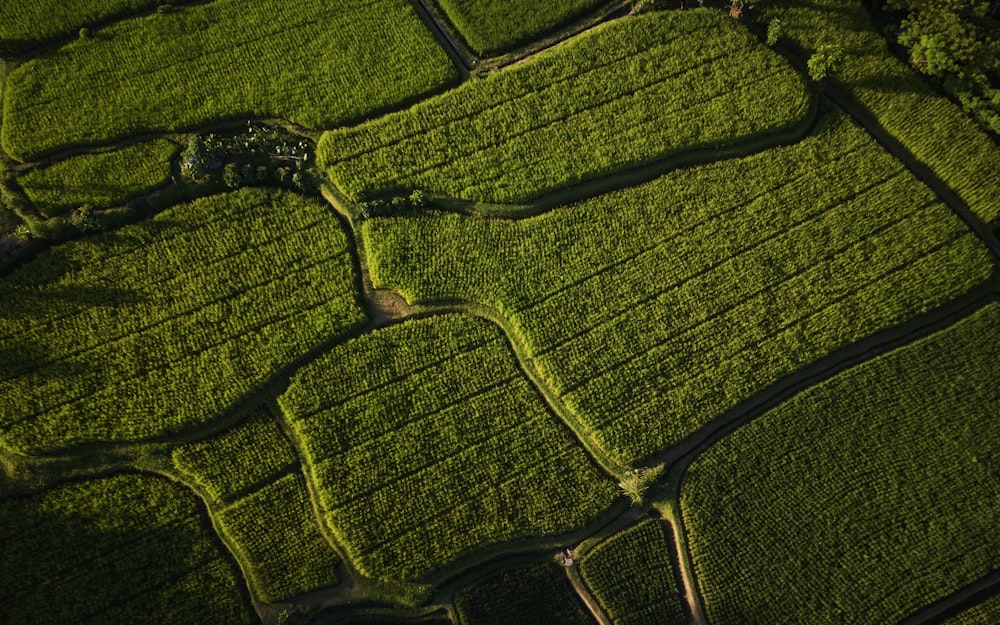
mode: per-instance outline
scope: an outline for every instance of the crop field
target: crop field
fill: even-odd
[[[13,54],[26,52],[48,41],[78,35],[79,28],[103,23],[109,20],[131,15],[154,8],[160,4],[162,0],[92,0],[68,3],[63,0],[33,0],[29,2],[5,2],[0,5],[0,55]]]
[[[497,308],[510,320],[533,362],[552,389],[559,394],[599,448],[622,464],[630,464],[677,442],[729,408],[783,376],[847,344],[950,300],[990,277],[994,267],[985,249],[933,195],[856,127],[840,117],[828,117],[821,132],[797,144],[746,157],[681,170],[644,184],[519,221],[487,220],[444,214],[368,220],[362,226],[374,283],[400,290],[410,301],[467,300]],[[427,259],[415,267],[410,258]]]
[[[541,194],[701,148],[737,144],[764,136],[787,137],[809,115],[810,97],[802,80],[778,57],[725,17],[711,12],[681,13],[663,12],[605,25],[531,59],[460,87],[401,112],[324,134],[318,149],[319,162],[339,188],[355,200],[411,189],[469,200],[505,203],[527,202]],[[677,114],[689,110],[697,111],[696,115]]]
[[[284,366],[365,319],[359,308],[346,238],[335,217],[319,203],[290,194],[249,189],[177,206],[144,223],[54,248],[0,282],[0,394],[4,407],[0,420],[0,445],[17,453],[46,453],[86,443],[138,441],[181,431],[215,419]]]
[[[995,596],[973,607],[946,621],[944,625],[994,625],[1000,621],[1000,596]]]
[[[586,553],[580,564],[581,576],[614,625],[682,625],[687,623],[670,555],[671,530],[668,523],[652,519],[648,519],[613,536]]]
[[[65,146],[101,144],[139,133],[185,130],[218,120],[251,117],[284,117],[308,127],[327,127],[360,118],[443,87],[456,79],[457,71],[406,0],[369,0],[363,1],[306,0],[289,5],[281,0],[254,1],[217,0],[121,22],[18,66],[7,79],[1,144],[9,156],[24,162]]]
[[[59,161],[49,166],[31,170],[18,178],[18,182],[42,216],[49,217],[63,214],[75,208],[87,205],[97,208],[113,206],[167,184],[171,177],[171,163],[181,149],[178,145],[166,139],[138,143],[110,152],[84,154]]]
[[[890,624],[1000,567],[1000,536],[993,530],[1000,525],[1000,455],[995,443],[1000,439],[1000,389],[996,345],[1000,337],[1000,304],[994,303],[941,332],[855,367],[793,398],[720,442],[689,468],[680,496],[694,564],[712,624],[834,623],[848,613],[857,624]]]
[[[197,497],[164,479],[137,475],[123,475],[64,484],[29,497],[0,500],[0,539],[4,556],[0,560],[0,621],[9,625],[44,623],[51,625],[87,623],[110,624],[147,622],[152,613],[158,622],[187,623],[249,624],[253,622],[241,596],[238,582],[212,537],[210,528],[199,510]]]
[[[173,452],[173,463],[180,472],[206,491],[213,501],[210,511],[220,531],[244,569],[254,595],[261,601],[274,602],[319,588],[335,585],[339,580],[335,569],[340,560],[320,532],[294,447],[281,431],[275,418],[262,408],[235,427],[213,438],[177,447]]]
[[[543,4],[533,0],[500,1],[496,0],[437,0],[446,15],[468,44],[477,54],[486,55],[503,52],[546,33],[606,3],[605,0],[566,0],[550,1]]]
[[[594,625],[594,622],[581,605],[567,579],[555,565],[547,564],[503,572],[494,578],[466,589],[456,597],[455,607],[458,618],[457,625],[508,625],[514,623],[521,625]]]
[[[476,318],[453,315],[413,321],[383,329],[345,343],[299,371],[280,401],[298,441],[325,520],[357,568],[371,577],[417,581],[463,555],[500,541],[563,533],[587,523],[611,504],[616,490],[551,413],[520,370],[500,328]]]

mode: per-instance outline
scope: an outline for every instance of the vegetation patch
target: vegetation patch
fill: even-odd
[[[375,331],[337,347],[296,374],[287,392],[279,400],[298,440],[324,519],[354,564],[365,576],[417,582],[445,565],[499,542],[563,533],[581,527],[605,510],[617,496],[613,482],[603,476],[565,427],[548,410],[542,398],[520,370],[506,338],[497,326],[473,317],[450,315],[412,321]]]
[[[506,203],[528,201],[544,193],[693,150],[737,144],[762,135],[786,135],[809,115],[810,97],[801,78],[779,56],[757,42],[746,30],[717,12],[704,11],[655,13],[619,20],[596,28],[548,51],[402,111],[353,127],[326,132],[318,145],[318,162],[341,189],[355,201],[415,189],[462,199]]]
[[[588,587],[614,625],[684,625],[688,621],[681,604],[681,595],[671,559],[672,532],[668,523],[654,519],[648,519],[609,538],[586,553],[580,563],[580,572]]]
[[[290,363],[363,322],[347,240],[335,216],[323,204],[288,193],[249,189],[176,206],[147,222],[96,237],[55,247],[0,281],[0,397],[5,408],[0,418],[0,443],[9,450],[26,454],[50,452],[85,443],[139,441],[182,431],[218,417]]]
[[[1,143],[9,155],[24,162],[64,146],[107,143],[139,132],[188,130],[220,119],[281,117],[309,127],[327,128],[372,114],[447,85],[457,78],[457,70],[406,0],[376,0],[346,3],[334,0],[305,0],[291,5],[281,0],[216,0],[178,10],[122,22],[21,65],[8,78]]]
[[[962,612],[958,615],[946,621],[944,625],[994,625],[1000,621],[1000,596],[995,596],[979,604]]]
[[[849,620],[860,625],[893,623],[979,579],[1000,566],[1000,538],[995,530],[1000,524],[1000,451],[996,444],[1000,437],[997,343],[1000,338],[1000,305],[994,304],[936,334],[862,364],[800,394],[717,443],[690,467],[681,489],[681,503],[693,562],[710,622],[717,624],[834,623]]]
[[[515,623],[522,625],[593,625],[594,622],[577,597],[565,573],[555,564],[545,564],[504,572],[485,582],[465,589],[457,595],[454,604],[458,619],[457,625],[508,625]]]
[[[838,116],[828,116],[817,134],[793,146],[677,171],[648,183],[517,221],[487,220],[444,213],[366,220],[361,228],[375,285],[398,289],[412,302],[467,300],[495,307],[505,316],[545,381],[566,403],[594,444],[623,465],[631,465],[671,445],[784,376],[846,345],[940,305],[989,278],[994,268],[987,250],[939,200],[858,128]]]
[[[238,581],[215,541],[193,493],[167,480],[153,476],[121,475],[62,485],[29,497],[0,499],[0,541],[4,554],[0,561],[0,620],[9,625],[44,623],[52,625],[91,623],[95,625],[154,622],[180,625],[185,623],[248,624],[257,621],[242,597]]]

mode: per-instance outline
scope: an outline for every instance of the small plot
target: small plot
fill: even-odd
[[[500,53],[545,34],[606,3],[605,0],[550,0],[544,3],[533,0],[437,0],[440,6],[468,44],[477,54],[484,55]]]
[[[80,0],[73,2],[62,0],[33,0],[26,2],[0,2],[0,55],[23,53],[49,41],[72,36],[80,36],[81,27],[93,26],[157,7],[164,0]]]
[[[609,538],[586,553],[580,563],[580,572],[590,590],[614,625],[682,625],[687,622],[671,558],[672,531],[668,523],[652,519],[648,519]]]
[[[1000,596],[995,596],[979,604],[962,612],[958,615],[946,621],[943,625],[995,625],[1000,622]]]
[[[29,497],[0,499],[0,621],[8,625],[40,624],[53,625],[88,623],[93,625],[152,622],[181,625],[192,623],[235,625],[257,622],[239,587],[239,582],[214,539],[193,493],[165,479],[131,474],[69,483]]]
[[[517,221],[487,220],[443,213],[366,220],[361,226],[374,284],[399,289],[409,301],[466,300],[493,306],[510,320],[516,336],[549,386],[560,395],[596,446],[622,464],[630,465],[672,445],[774,382],[842,347],[949,301],[990,278],[994,266],[986,249],[955,215],[862,131],[838,115],[825,117],[815,135],[793,146],[777,148],[752,156],[678,170],[651,182]]]
[[[4,105],[2,144],[7,154],[23,162],[64,146],[105,143],[141,132],[188,130],[220,119],[281,117],[306,126],[327,128],[366,116],[444,87],[458,78],[456,68],[406,0],[374,0],[344,2],[337,0],[305,0],[291,4],[280,0],[215,0],[116,24],[17,67],[9,77]]]
[[[325,133],[319,144],[317,158],[333,181],[352,198],[358,200],[416,188],[461,199],[504,203],[528,201],[542,194],[701,148],[730,146],[754,140],[790,138],[810,115],[810,96],[801,79],[780,56],[760,44],[746,29],[714,10],[683,12],[662,12],[618,20],[594,29],[527,60],[401,111],[361,125]]]
[[[240,563],[250,584],[253,595],[259,601],[274,602],[315,589],[337,584],[339,579],[335,570],[340,561],[320,531],[293,445],[281,431],[275,419],[262,407],[240,424],[210,439],[177,447],[173,453],[173,461],[178,470],[205,490],[214,501],[209,509],[222,535]]]
[[[90,205],[96,208],[115,206],[170,182],[172,161],[181,148],[169,140],[162,139],[149,142],[138,143],[110,152],[86,154],[69,158],[44,168],[34,169],[18,177],[17,181],[40,213],[46,217],[55,216],[84,205]]]
[[[296,374],[280,403],[298,440],[323,518],[355,566],[367,577],[419,581],[444,566],[495,543],[562,533],[581,527],[604,511],[617,496],[612,481],[604,477],[564,426],[552,414],[520,369],[502,332],[492,324],[473,317],[450,315],[412,321],[375,331],[337,347]]]
[[[993,303],[949,328],[846,371],[790,399],[713,446],[689,468],[681,489],[681,504],[693,562],[709,621],[717,625],[843,623],[881,625],[899,620],[1000,568],[1000,387],[996,346],[1000,338],[1000,305]]]
[[[234,407],[241,398],[304,354],[365,321],[354,287],[354,273],[345,235],[332,212],[320,202],[287,193],[250,189],[179,205],[142,224],[53,248],[0,281],[0,445],[22,455],[50,452],[86,443],[142,441],[171,434],[208,422]]]
[[[565,573],[555,564],[544,564],[531,567],[507,571],[481,584],[464,589],[456,597],[454,606],[458,617],[456,625],[509,625],[515,623],[519,625],[594,625],[595,621],[587,612],[574,591]]]

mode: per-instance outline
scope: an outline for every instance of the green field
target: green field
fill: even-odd
[[[0,281],[0,394],[5,408],[0,416],[0,446],[21,454],[47,453],[87,443],[139,441],[176,433],[214,420],[294,360],[363,322],[364,314],[358,306],[350,254],[345,236],[336,218],[318,202],[290,194],[250,189],[178,205],[149,221],[100,236],[56,247]]]
[[[668,523],[653,519],[647,519],[605,540],[586,553],[580,563],[580,572],[588,587],[614,625],[683,625],[687,623],[671,558],[672,532]]]
[[[713,11],[655,13],[604,25],[521,63],[474,81],[401,112],[363,124],[325,133],[318,147],[318,161],[338,187],[354,200],[415,189],[468,200],[510,203],[529,201],[544,193],[698,149],[733,145],[765,137],[791,137],[797,124],[808,117],[811,102],[802,80],[778,57],[735,24]]]
[[[457,625],[508,625],[514,623],[521,625],[594,625],[593,621],[581,605],[564,573],[556,565],[546,564],[504,572],[491,579],[463,590],[455,599]]]
[[[994,625],[1000,621],[1000,596],[995,596],[975,606],[946,621],[944,625]]]
[[[481,55],[500,53],[545,34],[566,23],[606,3],[602,0],[561,0],[542,3],[532,0],[501,1],[497,0],[437,0],[446,15],[473,51]]]
[[[994,303],[947,329],[858,366],[800,394],[713,446],[689,468],[681,489],[681,502],[696,572],[710,621],[715,625],[841,623],[847,614],[857,625],[893,623],[1000,567],[1000,481],[1000,454],[995,443],[1000,437],[997,343],[1000,339],[1000,304]]]
[[[327,128],[376,113],[448,85],[458,76],[453,64],[405,0],[375,0],[343,3],[332,0],[306,0],[290,5],[279,0],[263,0],[247,3],[236,0],[217,0],[119,23],[21,65],[7,79],[1,143],[7,154],[23,162],[66,146],[101,144],[139,133],[185,130],[223,119],[283,117],[308,127]]]
[[[31,170],[18,177],[18,182],[39,212],[46,217],[52,217],[86,205],[96,208],[111,207],[167,184],[171,179],[172,162],[180,151],[180,146],[168,140],[160,140],[136,143],[115,151],[80,155],[57,162],[49,166]]]
[[[165,479],[131,474],[68,483],[29,497],[0,499],[0,541],[4,554],[0,561],[0,621],[10,625],[42,623],[49,625],[92,623],[96,625],[147,622],[178,623],[249,624],[253,622],[232,569],[215,542],[195,496]]]
[[[818,132],[800,143],[747,157],[679,170],[651,182],[521,220],[486,220],[440,213],[365,221],[362,230],[374,283],[400,290],[409,301],[466,300],[497,308],[507,318],[545,381],[565,402],[596,446],[621,464],[631,464],[673,444],[768,385],[834,350],[944,303],[990,277],[994,267],[985,249],[936,198],[853,124],[829,115]]]
[[[52,40],[77,36],[81,27],[93,27],[112,20],[129,16],[161,5],[161,0],[79,0],[67,3],[63,0],[32,0],[28,2],[5,2],[0,5],[0,55],[23,53]]]
[[[612,481],[605,478],[565,427],[552,414],[521,371],[501,330],[484,320],[452,314],[422,319],[378,330],[337,347],[296,374],[280,402],[298,441],[324,520],[356,567],[368,577],[417,581],[464,556],[475,554],[494,543],[567,532],[591,521],[611,504],[616,494]]]

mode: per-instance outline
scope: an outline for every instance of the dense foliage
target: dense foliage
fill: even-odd
[[[220,119],[255,117],[283,117],[311,127],[329,127],[371,114],[445,86],[457,77],[456,69],[406,0],[371,0],[345,3],[337,0],[305,0],[291,4],[280,0],[216,0],[109,26],[93,38],[79,40],[18,67],[8,78],[1,143],[9,155],[24,161],[66,145],[99,144],[144,131],[186,130]]]
[[[457,625],[509,625],[515,623],[519,625],[593,625],[593,621],[584,609],[563,571],[553,564],[544,564],[504,572],[482,583],[462,590],[455,598],[455,607],[458,618]]]
[[[937,92],[913,69],[895,57],[888,49],[884,38],[874,30],[869,17],[859,2],[840,0],[818,0],[807,3],[796,0],[772,0],[761,6],[764,19],[781,18],[786,38],[810,53],[825,45],[836,45],[844,51],[844,59],[835,76],[836,83],[846,88],[877,120],[882,126],[918,159],[928,166],[983,220],[988,222],[1000,219],[1000,163],[995,142],[955,104]]]
[[[605,0],[562,0],[542,2],[535,0],[437,0],[441,7],[467,43],[478,54],[485,55],[503,52],[548,32],[580,16],[602,4]]]
[[[0,499],[0,544],[4,553],[0,561],[0,620],[7,625],[37,624],[54,625],[86,623],[113,625],[152,622],[175,625],[194,623],[243,624],[255,621],[238,588],[239,582],[217,545],[192,493],[162,478],[136,475],[120,475],[66,484],[29,497]]]
[[[342,344],[298,372],[280,402],[297,437],[324,519],[354,564],[365,576],[415,581],[456,560],[499,542],[566,532],[585,524],[609,506],[616,495],[613,483],[604,477],[565,427],[548,410],[545,403],[523,374],[502,332],[494,325],[473,317],[452,315],[416,320],[378,330]]]
[[[357,304],[354,273],[345,235],[331,211],[319,202],[286,193],[249,189],[177,206],[144,223],[51,249],[0,281],[0,445],[20,453],[43,453],[84,443],[138,441],[177,432],[215,419],[291,362],[364,321],[364,314]]]
[[[682,605],[671,557],[672,532],[668,523],[652,519],[648,519],[609,538],[585,554],[580,563],[580,572],[590,590],[614,625],[684,625],[687,621]]]
[[[990,277],[994,266],[986,249],[940,201],[857,127],[834,115],[811,137],[794,146],[772,149],[757,155],[679,170],[648,183],[517,221],[487,220],[442,213],[364,221],[362,230],[374,284],[399,289],[410,301],[469,300],[495,307],[512,322],[519,340],[551,389],[560,395],[598,447],[626,466],[671,445],[775,381],[837,349],[946,302]]]
[[[653,13],[607,23],[541,54],[404,110],[355,127],[337,129],[322,136],[317,157],[335,183],[354,200],[418,187],[434,194],[492,202],[525,202],[540,194],[700,148],[736,144],[763,135],[787,136],[808,114],[811,100],[802,80],[783,60],[724,15],[707,11]]]
[[[62,0],[32,0],[21,2],[10,1],[0,3],[0,55],[22,53],[48,41],[71,36],[84,36],[88,34],[87,26],[93,27],[102,23],[150,9],[162,4],[164,0],[77,0],[73,2]]]
[[[85,205],[97,208],[114,206],[168,183],[171,178],[172,161],[181,148],[165,138],[148,142],[135,143],[118,150],[74,156],[45,167],[34,169],[18,177],[18,182],[42,216],[51,217]]]
[[[946,621],[944,625],[996,625],[1000,620],[1000,595],[996,595],[991,598],[962,612],[958,615]]]
[[[893,623],[1000,568],[1000,481],[1000,434],[997,344],[1000,339],[1000,305],[994,304],[936,334],[862,364],[800,394],[722,440],[691,465],[681,488],[681,503],[693,562],[710,622],[719,625],[834,623],[849,621],[858,625]]]

